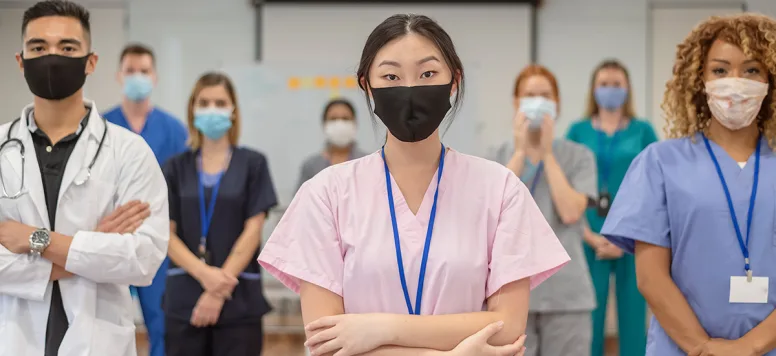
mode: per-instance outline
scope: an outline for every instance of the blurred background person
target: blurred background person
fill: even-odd
[[[122,103],[102,114],[104,118],[113,123],[128,129],[142,136],[155,154],[157,161],[161,164],[171,157],[182,152],[186,149],[187,132],[181,121],[151,104],[150,96],[157,79],[154,54],[150,48],[140,44],[130,44],[123,49],[119,59],[120,65],[116,77],[123,89]],[[149,287],[133,287],[133,292],[139,300],[150,344],[150,356],[164,356],[164,346],[165,320],[162,306],[167,268],[170,260],[166,258]]]
[[[776,178],[776,133],[775,100],[776,66],[774,59],[776,20],[759,15],[743,14],[709,19],[695,28],[677,48],[673,78],[667,83],[663,106],[669,125],[667,132],[672,139],[649,147],[633,161],[602,231],[607,238],[635,256],[639,285],[654,313],[649,334],[648,356],[747,356],[776,355],[776,294],[773,289],[776,278],[776,191],[773,183]]]
[[[271,310],[265,299],[257,260],[263,227],[268,211],[278,204],[266,157],[257,151],[237,146],[240,129],[241,117],[233,84],[225,74],[210,72],[199,78],[190,96],[187,116],[191,138],[191,149],[169,160],[164,167],[170,198],[171,240],[169,253],[172,263],[168,273],[164,307],[167,317],[166,346],[167,356],[255,356],[261,354],[263,341],[262,316]]]
[[[323,129],[326,140],[326,144],[323,151],[312,155],[306,159],[302,165],[297,188],[328,166],[340,163],[367,155],[358,148],[356,142],[357,128],[356,113],[354,107],[347,99],[340,98],[329,101],[325,107],[323,113]]]
[[[646,147],[658,139],[649,121],[637,119],[634,112],[633,93],[627,69],[617,60],[606,60],[597,66],[591,77],[587,111],[584,118],[570,127],[566,137],[570,140],[585,145],[596,155],[598,170],[598,196],[594,207],[587,209],[585,231],[585,253],[596,292],[596,308],[593,313],[593,331],[592,356],[604,355],[604,336],[610,277],[614,273],[615,281],[620,356],[643,356],[646,348],[646,304],[637,287],[634,259],[632,255],[624,255],[622,250],[599,235],[612,201],[615,197],[631,161]]]
[[[513,139],[503,144],[496,152],[495,160],[505,165],[517,175],[529,188],[534,200],[571,258],[571,262],[531,292],[526,333],[526,356],[556,356],[565,355],[584,356],[590,354],[591,334],[591,312],[595,307],[594,292],[583,249],[584,223],[584,213],[589,201],[597,196],[597,174],[594,156],[586,146],[563,139],[555,139],[554,126],[557,119],[560,96],[556,78],[548,69],[540,65],[530,65],[521,71],[516,80],[514,92],[514,103],[515,111]]]

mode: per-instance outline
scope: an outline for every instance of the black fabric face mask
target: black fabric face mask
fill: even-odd
[[[86,79],[85,67],[91,54],[81,57],[70,57],[52,54],[39,57],[26,59],[22,58],[24,70],[24,76],[30,90],[34,95],[47,100],[61,100],[70,97],[83,87]]]
[[[448,84],[442,85],[431,85],[407,87],[403,86],[380,88],[371,88],[372,95],[375,104],[374,111],[394,137],[403,142],[419,142],[429,137],[440,125],[447,113],[451,108],[450,97],[453,81]]]

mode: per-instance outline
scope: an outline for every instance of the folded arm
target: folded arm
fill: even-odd
[[[756,351],[757,355],[764,355],[776,349],[776,333],[773,332],[776,330],[776,312],[772,312],[769,316],[743,337],[740,339],[747,345],[751,345]]]
[[[699,345],[709,340],[709,336],[705,331],[682,293],[674,282],[670,274],[671,256],[671,249],[637,241],[635,249],[635,256],[638,287],[657,319],[668,335],[683,351],[689,353]]]
[[[488,311],[458,314],[425,316],[390,314],[374,314],[384,325],[388,342],[382,347],[366,354],[371,356],[414,355],[435,355],[434,351],[451,351],[462,341],[492,323],[499,321],[504,321],[504,328],[488,341],[493,346],[507,345],[513,343],[524,333],[527,317],[530,280],[526,278],[506,285],[487,300]],[[325,289],[305,283],[301,292],[303,313],[305,324],[326,316],[343,314],[342,298]]]
[[[223,265],[222,269],[226,272],[234,277],[238,277],[240,273],[242,273],[253,258],[259,248],[261,241],[261,234],[266,215],[266,213],[261,213],[246,220],[242,234],[240,235]]]
[[[588,198],[585,194],[578,191],[571,185],[565,174],[552,153],[543,158],[544,165],[544,169],[550,189],[550,194],[556,210],[560,218],[564,224],[572,224],[577,222],[583,215],[587,207]]]
[[[68,271],[98,283],[111,283],[144,286],[150,285],[167,252],[169,237],[169,219],[167,185],[151,149],[139,137],[124,144],[128,145],[119,151],[124,155],[117,158],[119,169],[119,181],[116,188],[117,206],[136,200],[148,202],[150,214],[132,234],[108,233],[92,231],[79,231],[73,237],[52,233],[51,244],[43,256],[57,264],[63,266]]]

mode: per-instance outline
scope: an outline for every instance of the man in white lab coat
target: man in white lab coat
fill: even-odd
[[[169,236],[169,221],[166,184],[152,151],[141,137],[102,119],[94,103],[83,99],[82,88],[87,76],[94,72],[98,57],[92,52],[88,12],[81,6],[68,1],[52,0],[37,3],[26,11],[23,19],[22,52],[15,56],[35,101],[23,109],[20,118],[0,127],[0,141],[7,143],[0,151],[0,324],[0,356],[136,356],[132,302],[127,285],[148,286],[166,255]],[[147,208],[147,215],[137,213]]]

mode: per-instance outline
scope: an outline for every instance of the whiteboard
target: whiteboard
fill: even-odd
[[[323,108],[330,99],[337,97],[345,98],[353,103],[356,109],[358,126],[357,144],[363,151],[372,152],[380,148],[385,139],[385,128],[377,117],[373,126],[363,92],[357,88],[353,73],[334,66],[288,64],[284,66],[257,65],[222,69],[234,82],[238,96],[238,103],[242,118],[240,144],[258,150],[268,157],[271,174],[278,195],[280,206],[285,206],[290,202],[297,187],[301,165],[306,158],[321,151],[325,144],[322,123]],[[442,124],[443,142],[461,152],[474,154],[480,144],[477,133],[477,92],[469,91],[463,105],[451,123],[450,116]],[[468,80],[473,88],[476,84],[476,65],[465,65],[470,72]]]

